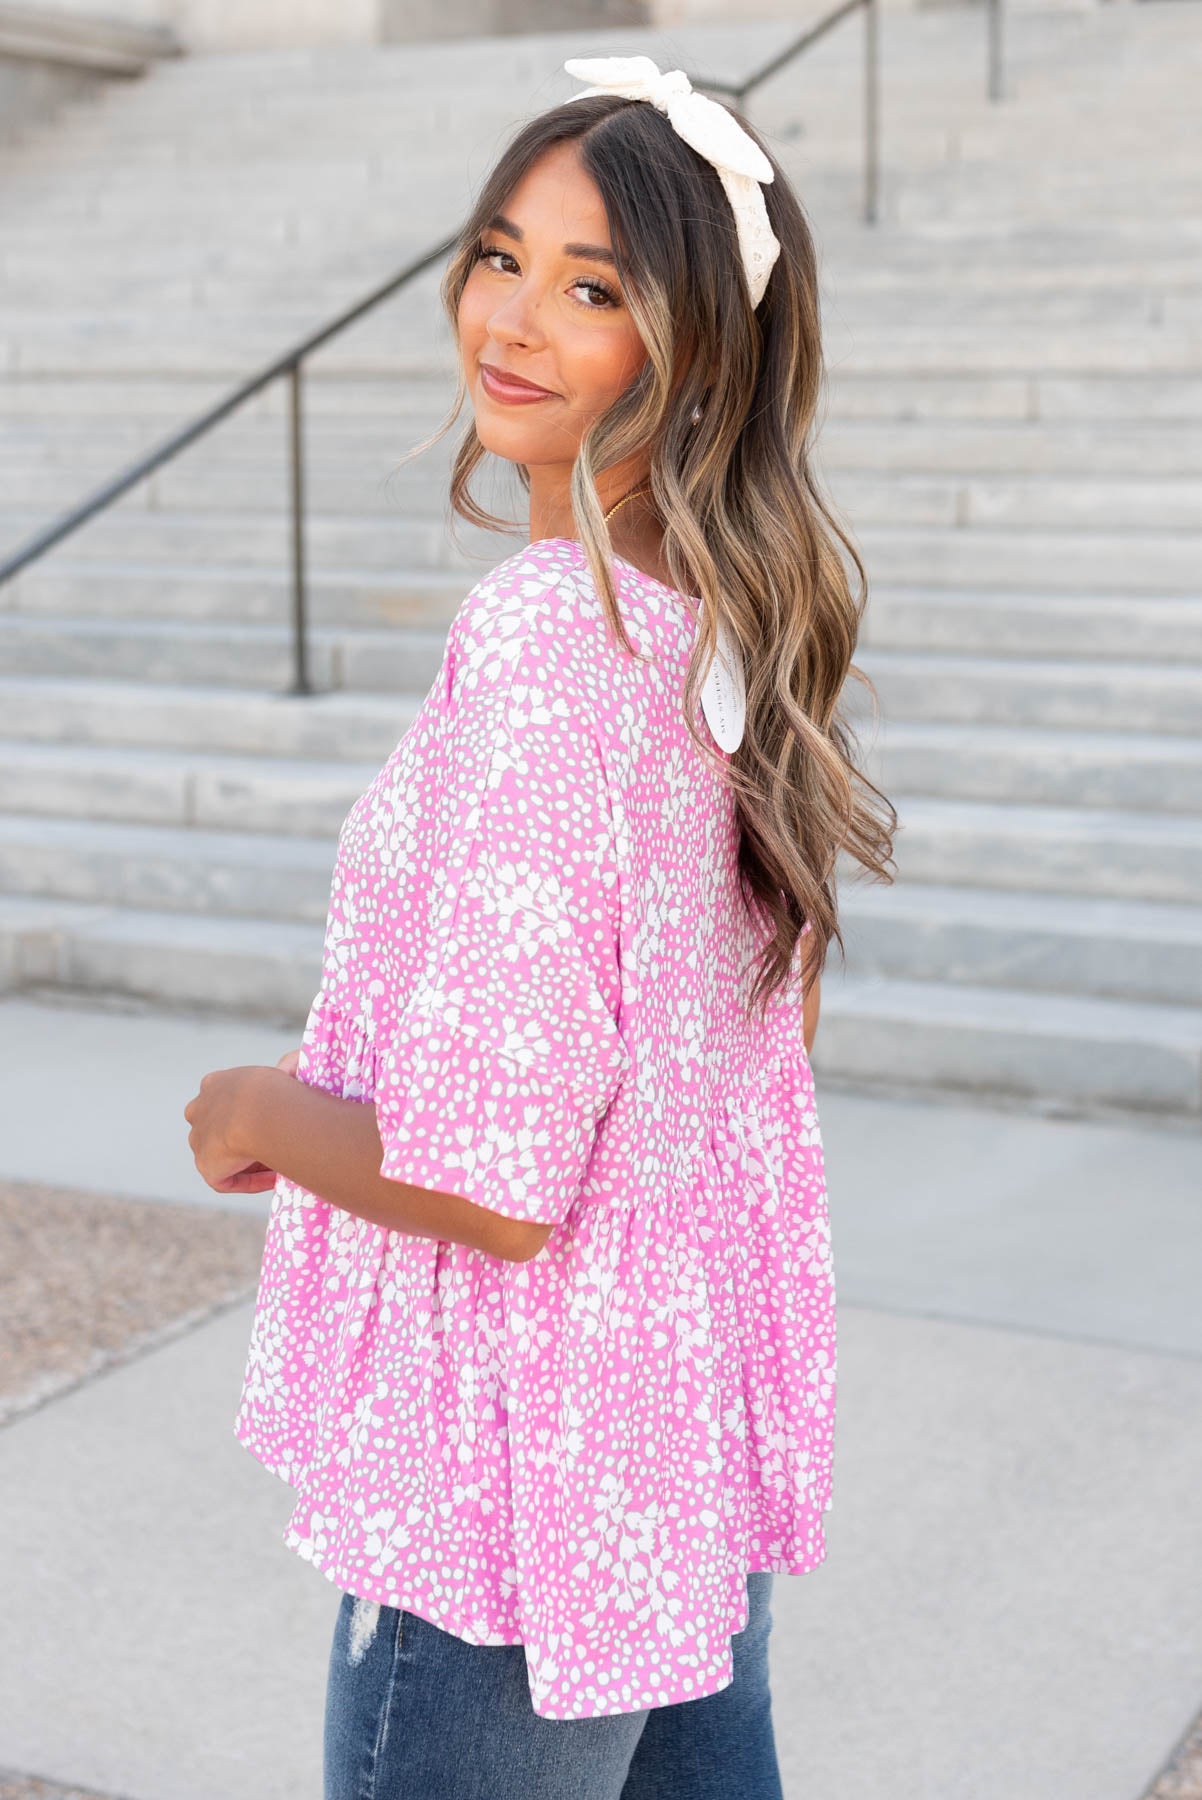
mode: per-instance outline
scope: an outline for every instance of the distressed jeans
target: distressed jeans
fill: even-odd
[[[768,1665],[772,1573],[748,1574],[749,1618],[744,1630],[732,1636],[733,1681],[717,1694],[636,1712],[573,1720],[545,1719],[532,1710],[523,1645],[471,1645],[417,1615],[345,1594],[338,1612],[330,1658],[324,1727],[324,1800],[733,1800],[783,1800],[772,1723]]]

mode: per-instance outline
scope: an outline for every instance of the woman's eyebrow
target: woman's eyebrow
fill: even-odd
[[[599,260],[616,267],[616,260],[610,248],[606,246],[576,242],[570,242],[563,245],[563,252],[568,256],[589,260]],[[502,214],[497,214],[488,222],[487,229],[500,231],[520,242],[524,241],[524,234],[517,225]]]

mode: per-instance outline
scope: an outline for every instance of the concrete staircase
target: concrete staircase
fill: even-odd
[[[847,27],[754,98],[751,109],[796,178],[821,242],[830,390],[821,473],[867,562],[871,596],[859,661],[880,691],[879,730],[851,691],[870,770],[900,808],[897,885],[841,884],[849,964],[829,963],[815,1064],[823,1080],[898,1091],[965,1092],[1056,1111],[1150,1111],[1185,1127],[1202,1124],[1202,114],[1202,0],[1014,15],[1008,33],[1012,98],[992,108],[984,96],[984,22],[970,9],[884,15],[884,219],[859,223],[859,30]],[[397,474],[396,461],[443,413],[451,363],[430,275],[319,353],[306,392],[314,698],[290,697],[284,395],[272,389],[7,586],[0,586],[0,982],[50,994],[82,989],[121,1003],[233,1007],[301,1023],[314,989],[335,838],[345,812],[405,729],[438,663],[446,625],[471,581],[524,539],[448,531],[444,448]],[[556,70],[567,54],[642,51],[700,74],[754,66],[790,35],[779,23],[374,50],[189,58],[0,153],[0,545],[8,548],[449,229],[516,118],[575,90]]]

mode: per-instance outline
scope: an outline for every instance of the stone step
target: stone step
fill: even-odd
[[[406,467],[399,465],[407,447],[396,443],[374,455],[363,446],[348,457],[336,446],[308,443],[305,458],[305,505],[319,515],[399,520],[412,527],[441,523],[447,511],[450,480],[449,457],[435,450]],[[244,515],[285,513],[290,505],[290,472],[282,454],[252,461],[232,455],[218,468],[197,468],[186,454],[144,478],[131,491],[126,512]],[[77,459],[68,471],[60,461],[40,464],[28,458],[9,476],[0,468],[6,505],[50,520],[109,481],[115,473],[137,460],[151,445],[135,445],[103,466],[95,458]],[[1166,524],[1174,516],[1172,485],[1166,478],[1164,507]],[[478,482],[477,491],[487,504],[487,482]],[[515,492],[508,504],[518,505]]]
[[[935,486],[933,476],[919,477],[903,472],[894,481],[915,522],[921,521],[921,506],[946,508],[950,494],[953,509],[946,522],[967,526],[1055,529],[1066,531],[1108,529],[1140,531],[1173,530],[1193,534],[1202,548],[1202,483],[1183,476],[1138,477],[1041,473],[1030,476],[967,476]],[[862,478],[848,473],[842,477],[847,507],[866,519],[886,516],[882,496]]]
[[[124,375],[73,370],[32,380],[10,379],[3,384],[4,416],[18,431],[37,427],[52,435],[63,447],[66,430],[102,435],[110,427],[118,444],[124,432],[148,448],[223,398],[234,387],[216,371],[147,376],[134,382]],[[399,419],[409,431],[411,415],[421,415],[418,429],[439,419],[453,392],[440,370],[401,378],[382,373],[370,379],[339,374],[317,359],[304,372],[304,410],[307,430],[328,422],[350,433],[359,421],[372,428],[395,427]],[[243,428],[285,433],[288,402],[284,384],[278,380],[251,396],[215,430],[232,443]],[[1160,399],[1167,404],[1175,390],[1166,384]]]
[[[94,233],[75,245],[66,244],[58,229],[36,239],[32,220],[25,222],[23,234],[6,240],[3,261],[10,295],[17,297],[23,283],[39,283],[44,298],[48,282],[61,280],[64,287],[51,290],[71,306],[77,294],[85,301],[91,293],[135,297],[153,292],[156,283],[181,282],[227,285],[234,298],[252,293],[257,282],[268,291],[281,291],[288,275],[288,247],[269,246],[247,239],[185,239],[169,244],[134,238],[116,245],[108,232]],[[338,302],[349,291],[383,281],[398,267],[393,247],[374,242],[341,245],[336,264],[321,262],[306,272],[314,293]],[[1074,285],[1074,268],[1081,273],[1080,285],[1137,289],[1136,271],[1088,263],[1065,266],[1061,285]],[[1167,281],[1175,281],[1180,264],[1170,256],[1157,265]]]
[[[836,976],[833,969],[823,978],[821,1020],[812,1060],[819,1084],[833,1078],[866,1090],[918,1093],[935,1089],[979,1097],[1007,1096],[1046,1112],[1077,1114],[1111,1110],[1170,1115],[1202,1123],[1202,1009],[932,981]]]
[[[218,753],[204,748],[171,751],[158,746],[114,746],[0,740],[0,811],[41,816],[231,830],[336,839],[348,810],[378,774],[379,762],[324,762],[310,759]]]
[[[1087,222],[1093,216],[1112,229],[1117,215],[1137,216],[1144,201],[1143,221],[1174,218],[1197,221],[1202,212],[1196,178],[1158,183],[1150,173],[1130,181],[1116,177],[1114,209],[1108,206],[1109,194],[1098,192],[1098,184],[1075,176],[1045,181],[1046,168],[1037,183],[1029,180],[1029,171],[1015,167],[999,178],[984,170],[953,171],[949,179],[909,185],[896,195],[891,218],[900,225],[911,226],[935,219],[944,232],[961,220],[974,225],[984,209],[991,219],[1010,219],[1027,225],[1041,223],[1058,224],[1072,212]]]
[[[1015,802],[957,801],[906,795],[895,800],[900,820],[895,849],[899,881],[1002,890],[1020,890],[1191,905],[1202,895],[1202,817],[1122,812],[1098,808],[1037,806]]]
[[[996,657],[927,653],[869,648],[858,654],[857,663],[876,685],[885,719],[1036,726],[1076,729],[1176,733],[1192,737],[1202,734],[1202,665]],[[849,706],[861,717],[868,702],[861,689],[849,690]]]
[[[54,321],[13,330],[0,321],[0,345],[5,349],[0,371],[29,381],[75,369],[85,375],[102,374],[139,382],[147,376],[212,377],[224,394],[273,361],[287,347],[324,323],[316,312],[282,325],[263,316],[234,326],[209,316],[174,317],[170,331],[153,332],[116,314],[101,328]],[[430,353],[397,341],[385,320],[369,321],[333,339],[321,350],[328,367],[348,376],[367,377],[375,371],[401,378],[416,370],[419,362],[430,362]],[[440,354],[436,366],[446,381],[454,382],[451,360]]]
[[[939,243],[922,243],[922,257],[914,256],[914,240],[903,239],[892,245],[888,261],[864,262],[849,254],[820,273],[820,293],[844,305],[865,308],[873,301],[889,306],[925,308],[930,303],[974,308],[967,316],[977,318],[976,304],[987,306],[999,295],[1008,295],[1013,305],[1067,307],[1075,296],[1090,304],[1099,296],[1112,295],[1125,298],[1183,297],[1196,292],[1200,277],[1196,250],[1186,239],[1149,256],[1146,244],[1135,254],[1121,237],[1092,244],[1052,233],[1039,245],[1028,232],[1027,252],[1019,261],[1005,241],[988,235],[973,243],[970,262],[950,246],[941,254]],[[120,279],[121,265],[114,263],[112,279]]]
[[[1134,339],[1120,331],[1095,329],[1085,334],[1067,325],[1051,327],[1034,338],[1025,331],[978,330],[974,323],[944,324],[937,331],[928,329],[925,321],[914,321],[907,327],[843,326],[836,316],[826,330],[826,345],[833,356],[853,357],[859,370],[924,372],[933,377],[948,373],[1023,372],[1031,374],[1126,374],[1178,372],[1192,375],[1202,371],[1202,328],[1192,318],[1179,327],[1145,331]]]
[[[320,979],[323,925],[145,909],[99,907],[80,902],[0,895],[0,990],[62,989],[135,998],[166,1009],[221,1010],[295,1026],[299,1037]]]
[[[252,513],[148,512],[131,493],[79,527],[70,543],[74,560],[109,559],[208,564],[215,572],[225,565],[257,565],[271,570],[289,566],[291,525],[286,514]],[[432,515],[420,520],[398,511],[391,518],[307,513],[305,527],[307,553],[314,565],[365,571],[402,565],[445,569],[465,566],[463,554],[455,554],[445,521]],[[45,516],[8,508],[0,510],[0,546],[16,548],[46,524]],[[460,534],[464,543],[501,541],[464,525]],[[488,567],[502,559],[494,554]]]
[[[85,678],[30,679],[0,675],[0,714],[6,739],[29,743],[148,747],[154,749],[355,763],[374,760],[379,767],[417,716],[415,697],[332,691],[304,696],[269,692],[250,699],[236,687],[151,684]]]
[[[1134,655],[1166,662],[1202,662],[1202,570],[1197,597],[1074,593],[1068,594],[968,589],[964,590],[872,586],[861,633],[860,644],[878,650],[946,652],[996,657],[1078,658],[1128,660]]]
[[[101,415],[82,413],[65,420],[61,412],[22,416],[15,410],[0,423],[0,463],[7,478],[19,475],[22,466],[55,473],[67,466],[92,469],[99,480],[110,475],[118,462],[149,449],[169,434],[157,418],[136,416],[131,407],[121,419],[110,423]],[[373,470],[381,460],[390,465],[440,423],[444,409],[432,399],[428,416],[418,414],[413,404],[401,424],[395,414],[386,417],[358,416],[352,411],[305,420],[305,446],[316,466],[331,458],[348,461],[352,470]],[[245,408],[227,417],[219,426],[178,454],[197,477],[236,468],[251,477],[280,466],[287,449],[284,420]],[[412,466],[428,469],[440,454],[449,469],[453,456],[453,430]],[[1162,426],[1146,432],[1146,446],[1153,455],[1167,434]],[[1179,429],[1183,444],[1194,428],[1186,423]],[[1132,462],[1140,449],[1133,444]],[[450,394],[443,396],[449,410]]]
[[[77,563],[60,553],[38,561],[0,587],[0,608],[32,618],[71,616],[82,622],[96,617],[115,626],[124,619],[156,621],[166,629],[173,619],[216,625],[222,619],[291,631],[292,588],[290,575],[259,568],[184,566],[113,562]],[[410,626],[445,632],[476,577],[476,570],[416,570],[336,575],[313,572],[306,579],[306,617],[314,627]]]
[[[0,814],[0,894],[71,900],[112,907],[128,907],[315,923],[326,919],[336,844],[298,836],[94,820],[38,818],[19,814]]]
[[[134,380],[167,375],[217,378],[223,392],[274,361],[286,347],[326,323],[317,309],[287,319],[255,313],[239,318],[177,314],[158,324],[123,311],[99,321],[61,319],[53,315],[19,323],[0,319],[0,345],[5,346],[0,371],[26,379],[59,376],[69,370]],[[415,340],[399,340],[395,321],[380,312],[322,346],[321,355],[328,370],[361,378],[378,373],[396,378],[437,372],[453,382],[454,365],[444,350],[433,351]],[[1190,364],[1184,354],[1165,358],[1168,364],[1188,373]]]
[[[1017,794],[1026,804],[1108,809],[1113,811],[1196,815],[1202,812],[1202,738],[1102,731],[1044,730],[1032,727],[887,720],[862,738],[861,763],[877,785],[893,798],[903,795],[953,800],[1011,801]]]
[[[852,882],[840,898],[849,965],[861,977],[887,977],[1104,997],[1202,1008],[1202,906],[1013,890],[995,890],[902,881],[893,886]]]
[[[52,677],[96,677],[106,680],[220,685],[277,693],[292,684],[293,650],[289,627],[280,625],[182,620],[35,618],[9,613],[0,617],[0,661],[11,676]],[[417,629],[369,631],[315,625],[306,635],[309,679],[320,690],[356,688],[420,698],[430,688],[442,658],[446,633]]]
[[[221,212],[222,185],[214,169],[203,183],[189,187],[186,180],[123,186],[117,180],[71,197],[47,190],[16,219],[23,247],[50,243],[50,233],[79,232],[83,246],[105,234],[114,246],[137,235],[139,216],[162,221],[166,243],[185,243],[189,235],[206,232],[211,236],[229,231],[229,211]],[[332,232],[344,232],[360,220],[370,234],[372,224],[397,200],[397,180],[314,176],[306,182],[303,170],[295,180],[266,185],[239,198],[238,228],[284,244],[297,241],[293,223],[305,215],[306,187],[311,205],[333,221]],[[405,225],[426,234],[428,242],[438,242],[439,215],[429,199],[431,188],[450,184],[446,167],[437,163],[405,172],[413,180],[413,206],[406,195]],[[406,239],[419,249],[417,239]]]
[[[1119,595],[1198,596],[1202,591],[1202,530],[1146,533],[1096,530],[1070,532],[1033,528],[1021,529],[979,526],[954,530],[868,523],[856,528],[856,539],[872,580],[890,587],[925,585],[933,589],[988,588]]]

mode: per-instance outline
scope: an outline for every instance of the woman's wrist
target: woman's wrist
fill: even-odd
[[[262,1065],[250,1071],[236,1107],[237,1151],[340,1207],[370,1217],[362,1209],[364,1196],[380,1179],[378,1172],[382,1156],[374,1105],[356,1097],[338,1095],[303,1082],[279,1068]],[[382,1191],[390,1198],[396,1195],[397,1184],[387,1182]]]
[[[293,1091],[304,1086],[296,1077],[276,1067],[268,1065],[250,1065],[245,1068],[231,1122],[231,1136],[236,1153],[245,1156],[248,1161],[261,1161],[271,1168],[276,1166],[267,1150],[279,1141],[280,1113],[294,1097]]]

